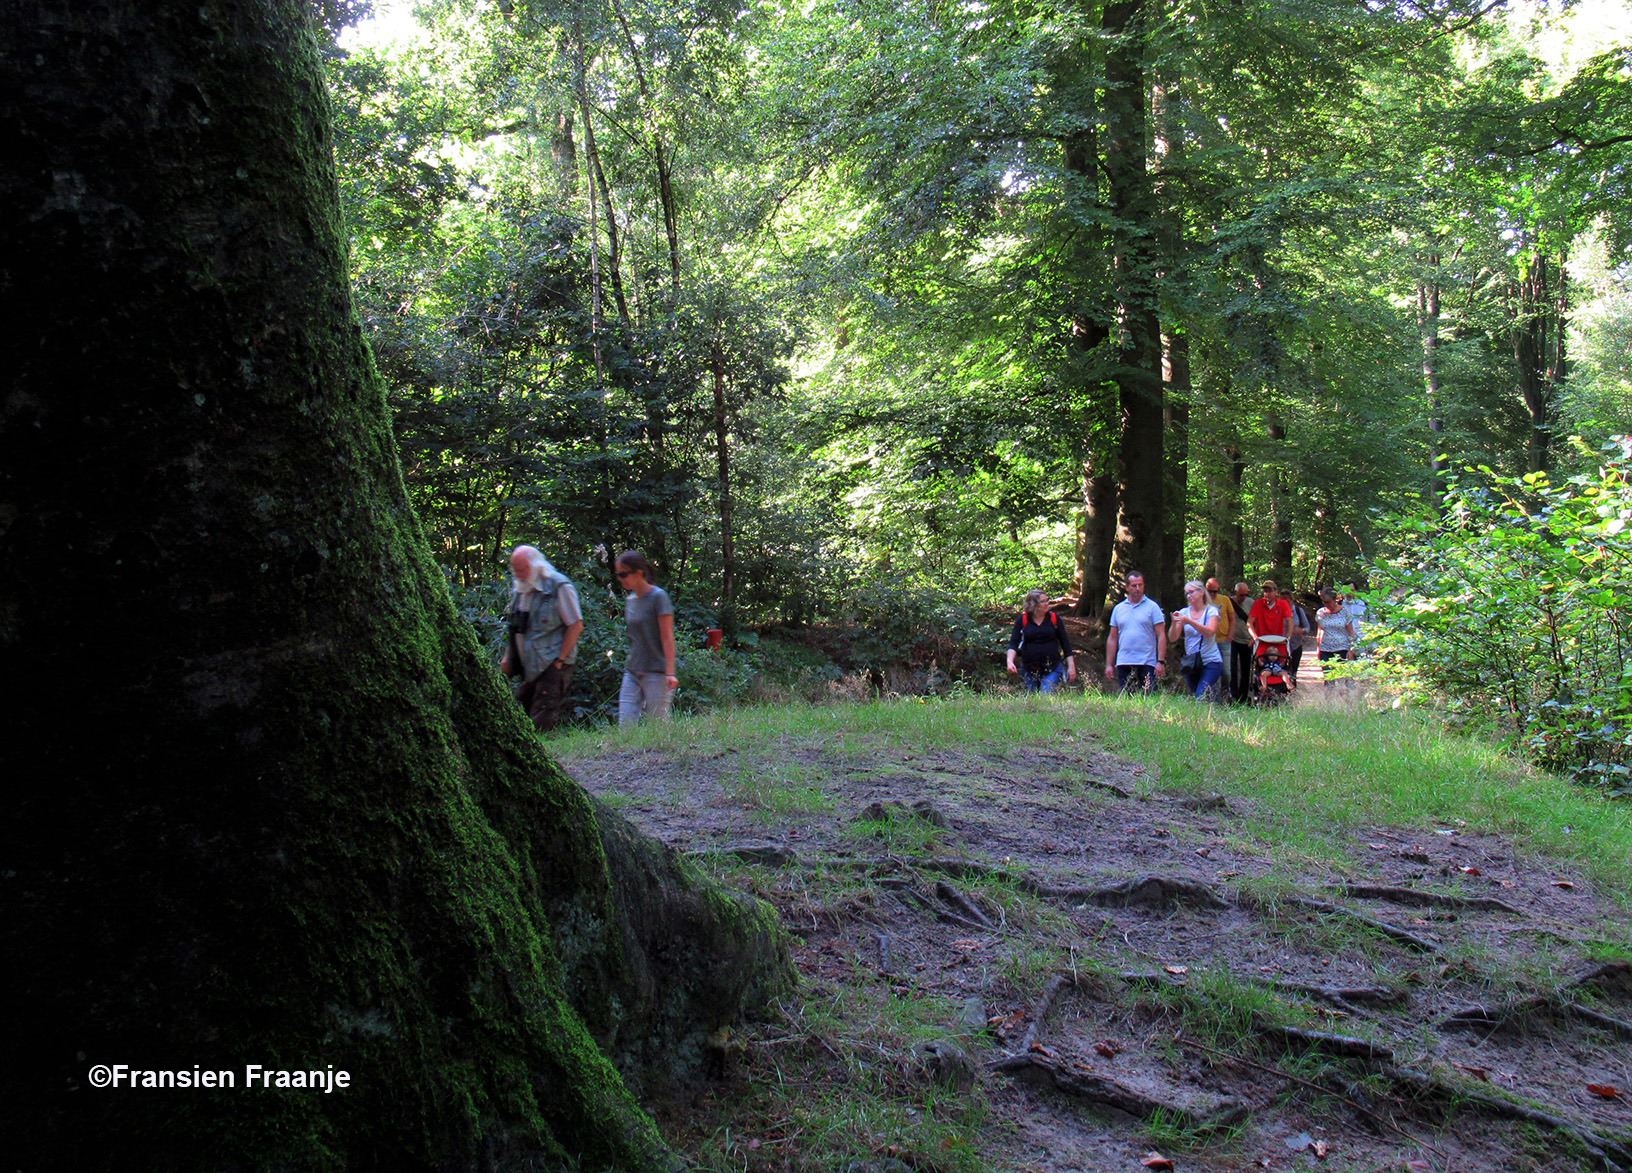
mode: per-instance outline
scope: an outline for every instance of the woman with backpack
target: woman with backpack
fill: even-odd
[[[1036,588],[1025,595],[1022,613],[1015,620],[1007,654],[1007,672],[1020,676],[1023,688],[1029,692],[1053,693],[1062,678],[1073,683],[1077,676],[1073,650],[1063,624],[1050,608],[1046,592]]]

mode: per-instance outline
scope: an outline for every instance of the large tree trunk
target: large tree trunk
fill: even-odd
[[[303,0],[35,0],[11,6],[0,53],[0,307],[12,338],[0,426],[0,649],[23,693],[11,704],[7,770],[15,790],[0,849],[7,912],[0,920],[8,1033],[7,1157],[20,1168],[669,1168],[673,1162],[604,1053],[650,1078],[786,980],[779,934],[763,906],[694,887],[665,849],[596,814],[584,793],[553,768],[451,605],[404,494],[379,383],[349,302],[329,150],[327,107]],[[233,1073],[235,1090],[91,1090],[98,1066]],[[330,1094],[248,1089],[246,1066],[348,1071],[351,1085]]]
[[[1104,9],[1101,25],[1109,44],[1106,63],[1104,169],[1110,206],[1119,226],[1113,240],[1113,278],[1116,286],[1118,358],[1116,375],[1121,419],[1118,454],[1119,505],[1113,575],[1120,580],[1131,570],[1140,569],[1154,588],[1163,582],[1162,543],[1165,528],[1163,402],[1156,282],[1158,260],[1154,237],[1158,212],[1147,164],[1148,107],[1144,59],[1147,32],[1144,0],[1112,0]]]
[[[1167,522],[1164,534],[1162,563],[1166,568],[1166,577],[1161,586],[1164,598],[1172,600],[1174,608],[1184,599],[1183,584],[1190,578],[1184,563],[1186,532],[1189,462],[1189,408],[1191,388],[1188,335],[1180,331],[1164,334],[1164,380],[1167,390],[1164,408],[1164,424],[1166,435],[1165,493],[1167,505]]]
[[[713,377],[714,407],[714,424],[717,454],[718,494],[722,572],[720,615],[723,628],[734,635],[736,628],[735,604],[736,586],[736,564],[734,548],[734,528],[728,410],[724,361],[720,346],[717,342],[711,349],[711,372]]]
[[[1228,592],[1244,575],[1244,531],[1240,520],[1242,504],[1242,486],[1246,467],[1243,453],[1238,443],[1223,445],[1224,473],[1222,480],[1209,484],[1210,507],[1209,564],[1224,591]]]
[[[1294,551],[1290,479],[1285,452],[1287,438],[1285,426],[1277,417],[1266,421],[1266,431],[1272,454],[1269,472],[1269,500],[1271,516],[1270,537],[1270,575],[1283,590],[1290,591],[1293,586],[1293,561]]]
[[[1423,356],[1421,367],[1427,404],[1427,421],[1431,448],[1430,462],[1436,508],[1443,499],[1447,486],[1447,462],[1444,450],[1442,404],[1443,391],[1440,378],[1439,361],[1441,311],[1441,280],[1440,255],[1437,249],[1428,254],[1427,270],[1419,281],[1418,292],[1419,327],[1421,332]]]
[[[1526,437],[1526,467],[1531,472],[1547,471],[1551,463],[1551,417],[1567,371],[1566,352],[1567,282],[1566,255],[1561,251],[1555,273],[1548,255],[1538,248],[1528,259],[1524,271],[1513,290],[1514,316],[1512,334],[1514,359],[1520,395],[1528,417]]]

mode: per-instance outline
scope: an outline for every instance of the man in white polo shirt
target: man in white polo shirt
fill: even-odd
[[[1106,679],[1115,679],[1120,691],[1125,692],[1135,688],[1148,693],[1154,690],[1157,678],[1163,673],[1166,653],[1166,616],[1161,607],[1145,595],[1145,583],[1143,573],[1133,569],[1126,576],[1126,598],[1113,608],[1106,648]]]

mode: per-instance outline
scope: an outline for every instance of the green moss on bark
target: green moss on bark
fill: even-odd
[[[584,794],[550,765],[450,605],[402,489],[378,380],[349,307],[328,156],[325,101],[299,0],[116,1],[30,0],[7,26],[0,90],[14,149],[0,178],[0,307],[20,340],[0,398],[0,647],[28,694],[11,715],[30,740],[8,762],[22,789],[0,844],[12,1094],[0,1101],[10,1154],[21,1167],[665,1169],[673,1162],[601,1046],[638,1072],[654,1052],[641,1033],[682,1040],[765,997],[786,971],[762,912],[697,891],[631,912],[638,887],[668,884],[661,851],[604,835]],[[332,1093],[91,1090],[85,1077],[97,1062],[151,1069],[338,1068],[353,1085]],[[674,908],[713,930],[751,977],[723,990],[686,971],[697,952],[659,955],[645,914]]]

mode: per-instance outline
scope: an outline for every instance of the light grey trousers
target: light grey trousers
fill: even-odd
[[[643,672],[637,673],[625,671],[620,690],[618,720],[620,726],[635,724],[643,715],[661,720],[668,718],[672,694],[665,686],[667,677],[661,672]]]

